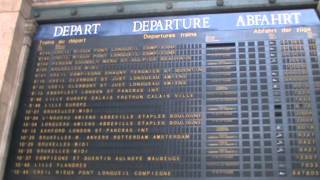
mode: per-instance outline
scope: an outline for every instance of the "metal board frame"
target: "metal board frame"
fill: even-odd
[[[33,7],[32,12],[33,18],[39,23],[63,22],[84,20],[103,19],[108,19],[129,18],[153,16],[178,15],[194,14],[213,13],[239,12],[242,11],[255,11],[268,10],[289,9],[316,8],[320,0],[125,0],[123,1],[112,2],[108,1],[102,3],[101,1],[89,3],[60,4],[46,5],[37,4]]]

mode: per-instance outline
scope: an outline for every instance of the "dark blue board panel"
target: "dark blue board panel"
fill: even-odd
[[[219,180],[246,179],[275,180],[281,178],[286,180],[319,179],[320,151],[319,114],[320,110],[319,27],[319,19],[313,9],[297,10],[220,14],[97,21],[41,25],[35,37],[28,64],[14,128],[12,134],[12,141],[5,176],[6,180],[53,180],[152,179],[215,179]]]

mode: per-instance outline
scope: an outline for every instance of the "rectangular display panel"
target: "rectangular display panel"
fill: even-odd
[[[319,131],[320,95],[319,42],[319,19],[313,9],[298,10],[198,15],[192,16],[158,17],[134,19],[106,20],[40,25],[36,35],[28,62],[18,110],[12,134],[12,141],[5,176],[5,180],[64,180],[79,179],[83,180],[128,179],[213,179],[222,180],[251,178],[265,180],[275,180],[280,178],[285,180],[320,179],[320,135]]]

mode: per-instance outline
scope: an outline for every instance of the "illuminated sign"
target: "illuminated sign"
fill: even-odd
[[[115,20],[110,20],[86,22],[61,24],[52,24],[40,26],[39,31],[35,38],[38,39],[52,39],[61,37],[92,36],[107,36],[130,35],[148,33],[167,33],[179,31],[200,31],[235,30],[255,28],[279,28],[294,25],[315,25],[319,23],[317,15],[313,10],[308,9],[306,10],[297,10],[279,11],[252,13],[241,13],[219,14],[198,15],[190,16],[166,17],[143,18],[137,19]]]

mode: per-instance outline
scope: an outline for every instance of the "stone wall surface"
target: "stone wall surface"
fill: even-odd
[[[3,178],[9,145],[12,126],[18,99],[22,82],[24,67],[29,48],[26,48],[26,24],[29,20],[31,12],[31,0],[0,0],[0,179],[4,179]]]

